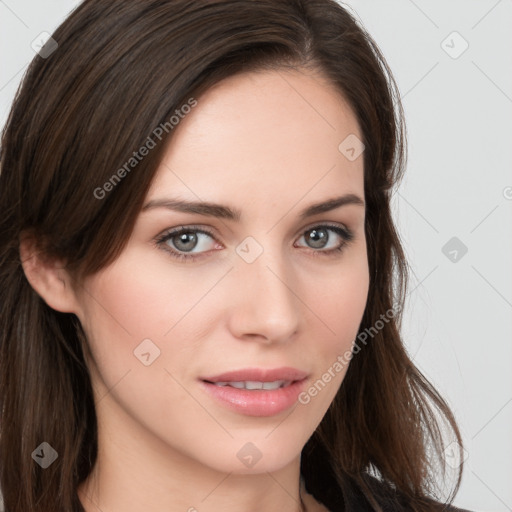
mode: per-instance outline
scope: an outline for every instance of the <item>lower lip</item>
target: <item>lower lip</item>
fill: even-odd
[[[242,414],[259,417],[276,415],[288,409],[297,402],[298,396],[303,389],[306,379],[294,382],[288,386],[273,390],[253,390],[239,389],[229,386],[218,386],[204,381],[200,381],[205,391],[230,409]]]

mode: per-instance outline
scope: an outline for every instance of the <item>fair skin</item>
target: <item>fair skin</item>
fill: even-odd
[[[64,268],[30,258],[28,245],[20,247],[26,275],[37,292],[56,310],[76,313],[84,328],[94,360],[87,361],[95,394],[99,434],[98,461],[89,479],[78,490],[86,512],[133,512],[147,509],[156,512],[248,512],[299,512],[300,455],[303,447],[321,421],[346,375],[347,365],[311,400],[270,417],[255,417],[228,409],[205,393],[197,378],[248,367],[274,368],[288,365],[306,371],[308,390],[354,342],[366,304],[369,280],[364,227],[365,205],[349,204],[302,219],[299,214],[308,206],[351,193],[364,200],[363,157],[350,161],[337,148],[350,133],[362,138],[356,118],[337,90],[319,75],[304,71],[269,71],[232,76],[198,98],[198,105],[178,124],[145,202],[166,198],[217,203],[241,212],[239,221],[155,207],[141,212],[126,247],[114,262],[73,289]],[[214,237],[198,233],[198,244],[188,243],[199,259],[182,262],[169,254],[182,248],[176,237],[156,246],[154,239],[170,230],[184,226],[210,230]],[[349,229],[355,237],[340,251],[333,250],[345,241],[332,229],[321,232],[328,237],[325,249],[316,245],[310,230],[326,224]],[[160,356],[146,367],[133,352],[148,337],[160,349]],[[245,261],[235,249],[249,236],[264,250],[252,263]],[[242,464],[236,453],[250,441],[262,457],[251,467]],[[307,512],[327,510],[301,490]],[[126,179],[136,180],[136,170]]]

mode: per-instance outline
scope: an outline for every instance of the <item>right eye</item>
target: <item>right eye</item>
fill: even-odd
[[[182,260],[193,260],[198,258],[203,253],[215,248],[215,240],[212,233],[206,230],[192,227],[183,227],[169,231],[158,237],[156,241],[157,246],[170,253],[172,257]]]

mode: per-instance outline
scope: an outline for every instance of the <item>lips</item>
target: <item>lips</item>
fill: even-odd
[[[291,367],[282,367],[280,368],[271,369],[255,368],[250,368],[227,372],[212,376],[199,378],[203,381],[211,383],[222,382],[264,382],[287,381],[293,382],[305,379],[309,375],[305,372]]]
[[[298,396],[306,384],[308,373],[289,367],[272,369],[252,368],[228,372],[212,376],[201,378],[200,383],[202,389],[219,404],[241,414],[252,416],[274,416],[289,409],[297,402]]]

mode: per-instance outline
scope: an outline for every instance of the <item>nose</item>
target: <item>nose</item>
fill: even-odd
[[[254,262],[248,263],[240,258],[235,263],[235,268],[232,277],[234,281],[234,289],[229,301],[229,328],[234,336],[241,339],[257,339],[268,344],[273,343],[282,343],[291,339],[298,330],[301,316],[300,309],[302,303],[293,289],[294,276],[292,267],[282,256],[271,255],[269,251],[264,251]]]

